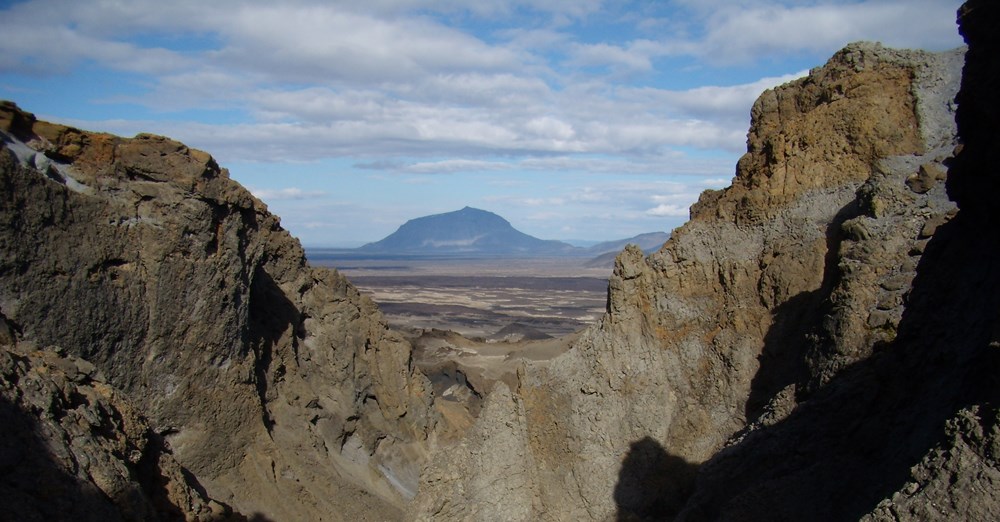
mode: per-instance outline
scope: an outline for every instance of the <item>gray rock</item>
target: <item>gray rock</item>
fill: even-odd
[[[301,245],[284,231],[263,204],[230,179],[209,155],[163,137],[142,134],[129,140],[38,121],[8,103],[0,107],[0,126],[6,146],[29,148],[64,163],[63,171],[87,190],[76,190],[5,154],[0,155],[0,229],[0,309],[26,340],[40,346],[61,346],[78,359],[84,359],[134,403],[165,436],[179,462],[198,478],[210,495],[246,514],[261,513],[273,519],[317,519],[334,512],[358,520],[400,517],[409,487],[397,477],[415,477],[423,464],[425,439],[434,422],[429,383],[410,363],[409,344],[388,329],[376,307],[337,272],[307,267]],[[350,438],[370,458],[363,462],[342,456],[343,443]],[[323,405],[321,419],[305,403],[317,396]],[[93,374],[89,367],[79,367],[79,375]]]

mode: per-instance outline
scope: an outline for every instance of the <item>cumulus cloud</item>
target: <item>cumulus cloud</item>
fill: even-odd
[[[857,40],[875,40],[894,47],[915,47],[942,50],[960,45],[953,23],[956,10],[961,2],[957,0],[869,0],[857,2],[813,1],[781,1],[747,2],[739,0],[682,1],[693,12],[701,15],[697,22],[705,25],[700,37],[667,39],[665,44],[673,54],[693,54],[717,64],[749,63],[786,53],[800,53],[806,51],[829,53],[849,42]]]
[[[649,71],[653,66],[650,54],[637,47],[643,46],[630,45],[626,47],[602,43],[596,44],[578,44],[574,46],[570,63],[579,66],[606,66],[617,69],[640,71]]]
[[[44,0],[15,5],[0,20],[0,30],[11,37],[0,42],[0,65],[7,69],[67,69],[82,60],[93,60],[105,67],[149,75],[147,93],[112,99],[145,104],[157,110],[230,109],[247,113],[252,120],[235,123],[155,122],[150,130],[171,135],[223,155],[261,161],[397,155],[482,157],[487,155],[606,154],[630,158],[657,156],[685,147],[740,153],[744,145],[749,106],[760,91],[801,74],[764,78],[745,84],[673,90],[650,86],[634,87],[597,76],[579,82],[579,68],[604,67],[617,71],[652,72],[659,58],[688,54],[720,63],[838,44],[860,35],[906,36],[916,32],[933,35],[942,31],[927,13],[954,11],[947,1],[916,0],[922,11],[909,2],[795,3],[716,1],[704,12],[698,3],[686,4],[702,30],[683,31],[671,24],[665,36],[585,43],[555,23],[609,15],[603,2],[496,0],[484,2],[385,0],[371,3],[295,1],[278,4],[259,2],[136,2],[83,5],[78,2]],[[418,11],[482,17],[514,17],[522,11],[547,13],[549,26],[497,31],[491,42]],[[173,50],[150,44],[141,36],[178,33],[200,42],[191,49]],[[437,165],[443,169],[486,168],[486,164]],[[152,41],[169,44],[169,37]]]
[[[739,120],[741,123],[749,121],[749,107],[763,91],[808,75],[808,69],[780,76],[762,78],[753,82],[729,86],[705,86],[684,90],[669,90],[646,88],[622,89],[622,96],[637,104],[650,104],[669,107],[678,113],[710,121],[721,119],[725,121]]]
[[[513,208],[559,208],[591,223],[672,223],[683,217],[701,189],[726,184],[739,154],[744,151],[750,106],[761,91],[804,74],[771,67],[754,77],[754,66],[808,53],[813,65],[853,39],[878,39],[889,45],[943,48],[959,44],[952,20],[960,0],[863,0],[847,2],[820,0],[686,0],[618,3],[599,0],[391,0],[178,1],[82,2],[74,0],[29,0],[0,9],[0,68],[9,76],[63,75],[85,67],[91,75],[127,73],[127,88],[71,92],[74,101],[129,105],[141,116],[66,122],[85,128],[131,135],[141,131],[165,134],[212,153],[224,164],[239,161],[300,164],[335,160],[371,177],[381,172],[392,183],[446,183],[461,174],[474,174],[498,189],[522,186],[521,192],[498,195]],[[306,228],[333,221],[301,213],[301,208],[325,200],[322,193],[296,188],[256,190],[265,201],[290,202],[282,215]],[[693,87],[686,74],[703,79],[729,64],[740,64],[741,74]],[[562,188],[538,188],[537,179],[579,177]],[[676,185],[634,182],[634,178],[689,178]],[[667,67],[685,64],[671,79]],[[6,91],[16,93],[25,86],[12,84]],[[500,177],[514,178],[515,184],[502,185]]]

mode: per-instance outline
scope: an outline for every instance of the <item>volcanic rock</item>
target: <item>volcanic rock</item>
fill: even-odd
[[[411,366],[409,344],[388,329],[376,307],[335,271],[307,267],[300,243],[288,235],[260,201],[230,179],[209,155],[160,136],[142,135],[127,139],[41,122],[8,102],[0,106],[0,188],[0,309],[26,341],[39,346],[60,346],[73,356],[90,362],[147,418],[154,432],[163,434],[178,463],[195,476],[209,494],[245,514],[260,513],[272,519],[320,519],[334,514],[356,520],[395,518],[416,489],[427,434],[434,422],[428,381]]]
[[[93,364],[51,347],[40,351],[29,344],[10,340],[0,347],[0,422],[5,427],[0,434],[0,468],[4,476],[0,489],[5,519],[29,521],[34,520],[245,520],[226,506],[206,497],[192,477],[177,463],[161,436],[152,430],[145,419],[122,394],[109,385]]]
[[[473,469],[477,480],[505,486],[518,495],[531,490],[531,514],[507,513],[509,519],[597,520],[728,519],[855,519],[871,511],[891,490],[892,481],[875,469],[882,464],[895,471],[907,459],[888,453],[864,462],[874,449],[904,440],[912,465],[933,442],[924,423],[919,437],[866,416],[864,406],[883,407],[860,397],[898,396],[906,387],[880,388],[878,376],[847,385],[878,351],[893,350],[914,319],[910,317],[926,224],[938,223],[935,239],[956,212],[943,183],[923,183],[916,191],[906,181],[915,176],[937,178],[956,145],[953,99],[958,88],[963,51],[936,54],[888,49],[875,44],[852,44],[807,77],[763,93],[753,107],[747,154],[740,159],[731,188],[704,193],[691,211],[692,221],[675,231],[660,251],[647,257],[632,245],[619,254],[610,283],[607,315],[580,336],[570,351],[542,366],[526,363],[513,394],[517,409],[486,404],[474,432],[491,420],[527,433],[527,448],[513,452],[533,466],[517,484],[497,471],[478,465],[476,446],[461,447],[435,458],[422,484],[418,505],[429,511],[444,506],[497,505],[508,489],[466,490],[455,485],[473,480],[452,470]],[[884,416],[913,428],[910,417]],[[837,421],[825,419],[827,409],[838,412]]]
[[[487,388],[456,366],[441,366],[434,386],[414,367],[409,343],[386,327],[377,308],[337,272],[308,267],[301,248],[257,200],[231,180],[209,155],[151,134],[127,139],[41,122],[9,103],[0,105],[0,418],[0,500],[13,518],[158,519],[268,518],[278,520],[899,520],[1000,519],[1000,327],[1000,214],[996,212],[1000,61],[1000,9],[995,2],[969,0],[958,19],[970,49],[934,54],[853,43],[804,78],[763,93],[752,109],[747,152],[738,163],[732,187],[702,194],[689,222],[649,257],[632,245],[618,255],[609,285],[607,313],[552,359],[505,358],[507,373]],[[434,405],[433,386],[452,393]]]

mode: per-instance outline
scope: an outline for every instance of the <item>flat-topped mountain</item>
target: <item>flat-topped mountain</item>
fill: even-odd
[[[357,250],[361,252],[407,255],[473,255],[528,256],[569,255],[583,253],[583,249],[555,240],[543,240],[518,231],[505,219],[494,213],[469,207],[457,211],[416,218],[408,221],[396,231],[382,240],[364,245]]]

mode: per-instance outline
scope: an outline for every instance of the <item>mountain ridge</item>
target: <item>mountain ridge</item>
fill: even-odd
[[[998,252],[987,240],[947,242],[955,210],[948,164],[956,149],[954,99],[962,72],[962,50],[938,53],[890,49],[869,42],[847,46],[807,77],[764,92],[753,106],[746,154],[739,160],[731,187],[703,193],[686,223],[653,255],[629,246],[616,260],[609,286],[606,314],[554,360],[519,368],[517,382],[495,388],[461,448],[435,455],[423,476],[416,506],[425,518],[533,520],[555,512],[564,520],[857,520],[869,514],[878,520],[996,519],[999,467],[989,448],[1000,438],[989,379],[997,357],[965,387],[959,385],[994,348],[996,270],[984,270]],[[982,212],[996,192],[968,192],[983,199]],[[983,88],[972,102],[996,99]],[[995,130],[996,119],[984,115],[981,126]],[[989,22],[979,21],[978,30],[987,39]],[[967,312],[977,307],[991,316]]]
[[[509,221],[494,213],[468,206],[456,211],[425,216],[409,220],[387,237],[359,248],[358,252],[419,255],[489,255],[512,256],[566,255],[575,251],[577,247],[555,240],[543,240],[519,231],[512,226]]]
[[[371,242],[354,249],[337,249],[347,252],[393,256],[458,256],[545,257],[586,257],[620,251],[627,244],[636,244],[646,250],[657,248],[670,236],[663,232],[644,233],[629,238],[606,241],[587,247],[579,247],[560,240],[544,240],[519,231],[506,219],[495,213],[466,205],[460,210],[424,216],[408,220],[393,233],[378,241]]]

